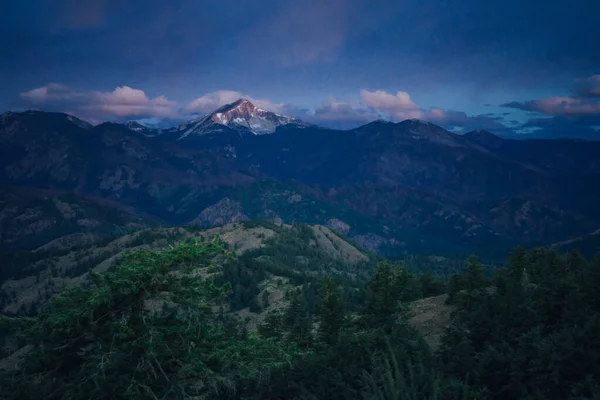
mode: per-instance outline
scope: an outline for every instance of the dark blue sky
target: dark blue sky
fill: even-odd
[[[458,130],[483,128],[504,135],[600,137],[600,22],[600,0],[508,0],[502,1],[452,0],[236,0],[15,0],[4,6],[0,19],[0,110],[31,108],[65,111],[94,122],[125,119],[176,120],[188,118],[244,96],[269,109],[328,126],[347,128],[381,117],[393,120],[421,118]]]

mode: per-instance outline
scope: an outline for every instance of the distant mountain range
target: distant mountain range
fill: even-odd
[[[179,127],[154,129],[135,122],[92,125],[66,114],[31,111],[0,115],[0,184],[9,192],[11,188],[57,190],[88,199],[108,200],[128,207],[136,213],[170,224],[199,224],[205,226],[258,218],[325,224],[352,238],[362,246],[389,255],[424,252],[441,254],[498,253],[515,244],[548,244],[584,235],[600,228],[600,142],[576,140],[506,140],[482,130],[458,135],[430,123],[412,119],[398,123],[375,121],[350,131],[329,130],[258,108],[243,98]]]

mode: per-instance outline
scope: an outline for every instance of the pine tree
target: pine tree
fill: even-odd
[[[578,250],[574,249],[568,254],[566,264],[567,271],[575,281],[579,284],[584,284],[584,272],[587,267],[587,261]]]
[[[508,275],[513,279],[520,279],[522,273],[524,268],[528,265],[528,256],[526,252],[522,246],[517,246],[511,254],[508,261],[509,266],[507,270],[508,270]]]
[[[269,291],[266,289],[265,289],[262,294],[261,299],[262,307],[265,308],[269,307],[270,303],[269,302]]]
[[[272,311],[267,314],[263,323],[258,326],[258,331],[261,336],[265,338],[283,338],[283,316],[279,313],[275,311]]]
[[[311,326],[311,321],[308,313],[306,301],[301,291],[297,290],[291,294],[291,301],[284,315],[284,322],[289,334],[288,339],[301,345],[306,345],[310,342]]]
[[[405,308],[400,302],[407,288],[407,272],[401,268],[394,268],[390,263],[381,263],[376,268],[367,285],[365,307],[364,311],[367,318],[366,322],[375,326],[390,327],[396,322],[398,318],[404,315]]]
[[[431,272],[432,271],[426,271],[420,274],[419,274],[418,278],[421,290],[422,297],[430,297],[439,295],[444,292],[444,288],[442,283],[437,281]]]
[[[483,287],[487,284],[487,281],[484,274],[485,271],[483,265],[478,262],[476,256],[471,256],[467,261],[467,269],[464,282],[466,290],[470,292],[474,291]]]
[[[464,281],[465,294],[460,298],[466,310],[471,310],[476,302],[476,298],[481,294],[479,289],[483,288],[488,283],[484,275],[484,266],[478,263],[475,256],[471,256],[467,261],[467,270],[464,276]]]
[[[163,251],[139,250],[129,254],[115,270],[104,274],[92,273],[93,287],[89,289],[77,287],[64,291],[34,318],[21,320],[27,324],[22,339],[33,348],[17,371],[0,372],[3,399],[68,399],[146,398],[177,399],[192,397],[221,398],[238,388],[237,382],[259,381],[275,365],[286,366],[295,350],[291,345],[240,335],[234,321],[221,322],[211,311],[212,307],[222,301],[231,288],[228,284],[217,288],[210,279],[203,278],[207,269],[225,262],[234,256],[225,251],[223,243],[215,241],[211,243],[183,243]],[[149,310],[147,305],[165,299],[164,293],[170,293],[169,303],[160,310]]]
[[[320,325],[318,331],[319,337],[323,342],[331,345],[337,342],[339,333],[345,323],[346,317],[346,308],[339,287],[329,276],[322,280],[319,294],[320,304],[318,312]]]
[[[445,304],[453,304],[456,302],[458,295],[463,288],[464,284],[463,283],[463,276],[459,274],[452,274],[448,283],[448,297]]]
[[[585,272],[585,283],[583,286],[583,290],[587,304],[596,312],[600,312],[600,253],[598,253],[592,260],[588,265]]]

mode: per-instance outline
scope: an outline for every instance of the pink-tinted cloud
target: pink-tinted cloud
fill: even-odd
[[[501,105],[501,106],[539,113],[551,116],[576,117],[580,118],[600,115],[600,75],[592,75],[590,77],[576,80],[572,96],[557,96],[549,97],[523,102],[511,102]]]
[[[428,110],[423,110],[420,118],[429,122],[449,128],[455,128],[459,131],[467,131],[480,129],[492,131],[498,133],[508,133],[512,130],[507,124],[509,123],[501,116],[478,115],[470,116],[461,111],[447,110],[443,110],[435,107]]]
[[[547,115],[562,116],[579,116],[600,114],[600,103],[588,98],[562,96],[556,96],[524,102],[513,102],[502,105],[505,107],[514,108],[529,111],[539,112]]]
[[[365,90],[361,90],[360,93],[361,99],[364,104],[372,109],[382,112],[388,119],[398,120],[414,118],[421,118],[421,112],[416,104],[411,100],[409,95],[405,92],[399,91],[395,94],[391,94],[381,90],[379,90],[372,92]]]
[[[21,93],[20,97],[28,104],[43,108],[63,111],[67,109],[78,116],[92,120],[109,119],[115,117],[170,117],[176,115],[174,108],[177,104],[163,96],[158,96],[154,98],[149,98],[144,91],[126,86],[118,87],[111,92],[91,91],[78,91],[61,84],[52,83],[45,86]]]
[[[184,111],[188,113],[195,113],[202,114],[209,113],[222,106],[233,102],[241,98],[247,99],[256,106],[273,112],[282,112],[284,105],[282,104],[278,104],[266,99],[257,99],[249,95],[237,91],[227,90],[222,90],[214,92],[208,93],[196,99],[185,107]]]
[[[174,115],[173,107],[176,106],[176,102],[170,101],[164,96],[158,96],[151,99],[146,95],[144,91],[126,86],[118,87],[113,92],[93,92],[91,98],[91,104],[82,106],[82,109],[88,110],[92,113],[97,112],[104,112],[108,114],[121,117],[128,116],[145,116],[166,117]]]
[[[146,118],[153,117],[158,118],[181,119],[190,118],[195,114],[205,114],[241,98],[247,99],[258,107],[277,113],[296,117],[315,124],[341,129],[350,129],[381,118],[396,122],[412,118],[418,118],[444,126],[468,129],[486,129],[501,130],[507,128],[498,119],[487,116],[467,116],[464,112],[445,110],[438,108],[422,109],[411,99],[408,93],[399,91],[394,94],[381,90],[370,91],[360,90],[358,98],[351,100],[339,100],[333,97],[327,99],[313,109],[302,109],[291,104],[276,103],[268,99],[259,99],[242,92],[230,90],[222,90],[209,93],[197,98],[178,112],[175,108],[177,104],[163,96],[151,98],[143,91],[126,86],[118,87],[111,92],[91,91],[76,91],[64,85],[53,83],[45,86],[21,93],[21,98],[29,104],[46,109],[69,112],[89,121],[100,121],[110,119],[126,119],[126,117]]]
[[[332,97],[320,104],[308,118],[317,123],[337,123],[341,127],[348,127],[369,122],[379,118],[379,116],[376,111],[371,109],[364,104],[356,101],[339,101]]]
[[[420,107],[410,98],[409,94],[401,91],[394,94],[381,90],[374,91],[360,90],[360,101],[339,101],[333,98],[328,99],[315,109],[314,114],[298,117],[307,119],[311,122],[342,128],[354,127],[382,118],[395,122],[413,118],[420,119],[447,127],[451,127],[463,130],[486,129],[503,133],[510,129],[502,121],[502,117],[497,117],[482,115],[469,116],[465,113],[460,111],[446,110],[434,107],[427,110]]]
[[[70,90],[67,86],[56,83],[50,83],[50,84],[21,93],[20,97],[25,100],[34,104],[46,104],[52,102],[69,101],[80,95]]]

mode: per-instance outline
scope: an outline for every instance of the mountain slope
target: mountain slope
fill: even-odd
[[[486,243],[497,242],[502,249],[516,242],[546,244],[585,234],[600,225],[600,193],[594,181],[599,176],[577,166],[594,165],[590,153],[577,143],[560,151],[569,160],[564,167],[544,165],[552,159],[540,154],[556,145],[546,141],[518,144],[484,134],[456,135],[436,125],[416,120],[394,123],[377,121],[350,131],[339,131],[311,126],[259,109],[247,101],[241,100],[223,107],[200,120],[190,122],[185,130],[181,127],[164,130],[157,135],[146,135],[137,124],[106,123],[93,127],[65,114],[34,112],[4,114],[0,120],[0,185],[70,191],[80,196],[115,201],[170,224],[198,223],[203,226],[260,218],[327,224],[331,220],[338,226],[351,226],[348,234],[373,250],[403,254],[407,252],[469,251],[487,249]],[[538,156],[528,159],[516,152],[510,153],[511,146],[536,146]],[[274,134],[254,134],[251,124],[259,120],[270,124],[257,126],[275,130]]]
[[[591,233],[553,244],[552,247],[556,248],[560,251],[564,252],[568,252],[573,250],[577,250],[581,252],[586,257],[590,258],[600,253],[600,228]]]
[[[264,279],[272,280],[279,277],[286,281],[296,276],[328,273],[332,271],[351,280],[366,272],[364,265],[370,262],[370,256],[339,237],[325,226],[289,225],[278,225],[267,223],[248,223],[244,224],[228,224],[221,227],[202,230],[191,228],[148,228],[125,234],[107,242],[101,238],[89,237],[85,246],[67,251],[60,249],[48,249],[40,259],[28,263],[27,273],[17,278],[0,282],[0,313],[25,313],[42,305],[64,285],[70,287],[84,283],[89,270],[104,272],[128,251],[139,248],[160,249],[173,242],[199,237],[209,240],[218,236],[247,264],[259,263],[270,273]],[[279,296],[271,293],[273,297]]]
[[[232,103],[224,105],[206,116],[175,128],[165,130],[164,133],[169,136],[177,137],[177,140],[181,140],[189,136],[200,136],[218,132],[226,131],[225,127],[236,131],[242,134],[249,134],[260,135],[273,133],[281,126],[291,125],[297,128],[302,128],[311,126],[311,125],[297,119],[280,115],[255,106],[249,101],[245,99],[240,99]]]
[[[226,158],[216,153],[201,149],[189,149],[141,135],[120,124],[106,123],[84,130],[65,114],[24,113],[10,115],[2,120],[0,127],[0,151],[7,156],[1,159],[0,182],[7,185],[48,189],[70,190],[80,194],[118,201],[159,218],[169,218],[173,221],[181,222],[187,219],[185,207],[192,203],[199,209],[221,188],[251,183],[254,179],[247,169],[235,166]]]
[[[501,157],[515,161],[544,173],[563,176],[578,175],[595,175],[600,174],[600,159],[596,156],[600,150],[600,142],[577,139],[527,139],[523,140],[509,139],[503,139],[486,131],[481,130],[466,133],[464,137],[487,148]]]
[[[136,215],[133,210],[116,203],[108,201],[78,197],[71,194],[59,191],[43,190],[34,190],[18,188],[0,188],[0,252],[17,251],[35,251],[36,248],[54,245],[62,247],[68,244],[77,245],[77,237],[84,237],[90,235],[96,238],[111,237],[132,229],[138,229],[151,223],[151,219]]]

